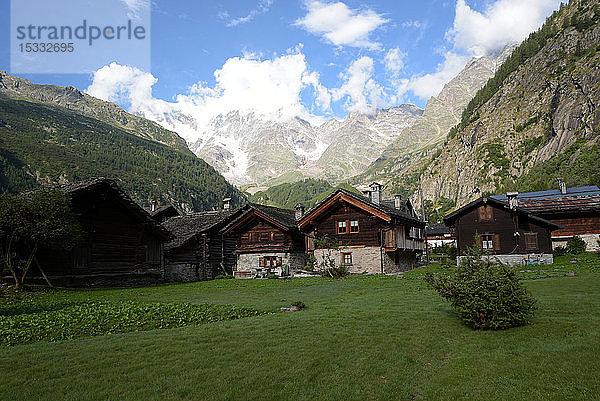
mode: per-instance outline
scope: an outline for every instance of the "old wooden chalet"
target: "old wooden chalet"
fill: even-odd
[[[560,225],[537,216],[530,212],[517,206],[514,199],[504,202],[491,197],[482,197],[445,216],[444,223],[455,228],[458,255],[458,262],[464,257],[466,248],[474,245],[476,235],[479,239],[478,246],[489,254],[491,258],[500,262],[511,265],[540,264],[549,264],[553,263],[551,239],[551,231],[563,228]]]
[[[232,274],[236,263],[236,237],[230,234],[221,233],[220,231],[235,218],[241,214],[242,210],[231,210],[228,206],[225,210],[202,212],[170,218],[163,225],[174,235],[175,239],[165,245],[165,280],[184,282],[207,280],[223,274]]]
[[[588,251],[599,250],[600,230],[600,188],[593,186],[567,188],[565,182],[561,181],[558,189],[514,194],[517,204],[521,208],[547,220],[552,221],[564,227],[552,232],[552,241],[553,247],[560,246],[565,246],[567,241],[575,235],[579,236],[586,242]],[[507,202],[507,195],[497,195],[492,198]]]
[[[441,224],[426,227],[426,234],[428,246],[431,248],[436,248],[444,246],[456,246],[455,239],[454,230],[451,228]]]
[[[297,211],[255,204],[248,204],[243,209],[243,213],[223,230],[224,234],[233,235],[236,239],[236,252],[237,256],[236,277],[262,277],[272,273],[281,276],[291,275],[294,271],[304,268],[306,261],[305,245],[304,236],[300,231],[296,223],[298,215],[302,213],[302,208],[298,207]]]
[[[117,285],[132,285],[154,283],[162,281],[163,275],[163,244],[171,238],[169,232],[157,222],[125,193],[113,180],[102,178],[98,178],[61,187],[71,196],[73,209],[85,234],[85,240],[76,248],[71,251],[63,251],[39,249],[38,260],[52,283],[56,285],[68,286]],[[31,276],[37,275],[35,268]]]
[[[372,183],[367,197],[341,189],[336,190],[302,217],[299,223],[300,228],[308,235],[308,249],[319,261],[325,252],[335,259],[336,265],[346,265],[351,273],[391,273],[410,269],[416,266],[418,257],[424,250],[423,231],[426,223],[418,218],[409,202],[403,201],[398,197],[390,201],[381,200],[381,185]],[[314,239],[321,239],[325,237],[333,242],[335,250],[316,247]]]

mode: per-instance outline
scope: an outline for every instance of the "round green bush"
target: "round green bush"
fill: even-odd
[[[534,299],[522,285],[518,279],[516,271],[505,265],[497,265],[482,256],[478,249],[472,249],[467,256],[458,267],[455,276],[436,276],[428,274],[425,279],[441,296],[449,300],[457,313],[462,319],[466,325],[475,329],[492,330],[498,330],[525,325],[529,322],[536,308]]]

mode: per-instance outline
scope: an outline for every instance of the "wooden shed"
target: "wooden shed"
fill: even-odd
[[[39,249],[37,259],[54,285],[69,286],[111,286],[138,285],[161,282],[163,275],[163,244],[171,238],[169,232],[157,222],[125,193],[112,179],[98,178],[60,187],[71,197],[73,209],[85,234],[85,239],[78,247],[69,252],[50,249]],[[32,278],[36,278],[37,269],[33,269]]]

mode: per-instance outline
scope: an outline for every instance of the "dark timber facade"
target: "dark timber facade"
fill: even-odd
[[[491,258],[510,265],[543,264],[553,263],[551,237],[551,231],[562,228],[557,224],[539,217],[517,206],[488,197],[482,197],[448,215],[444,219],[446,225],[455,227],[459,261],[465,253],[466,248],[474,245],[475,236],[478,236],[479,240],[478,246],[489,254]]]
[[[79,246],[71,251],[61,251],[46,249],[39,250],[37,259],[53,284],[63,286],[109,286],[138,285],[161,282],[163,278],[163,244],[171,238],[169,233],[145,211],[123,192],[113,180],[99,178],[62,187],[71,197],[73,209],[85,234],[85,239]],[[31,276],[35,281],[37,271],[33,267]]]
[[[224,234],[233,236],[236,240],[236,252],[237,256],[236,277],[262,277],[272,273],[281,276],[289,275],[296,271],[305,268],[306,258],[304,237],[296,224],[296,212],[292,210],[254,204],[244,206],[242,214],[223,230]]]

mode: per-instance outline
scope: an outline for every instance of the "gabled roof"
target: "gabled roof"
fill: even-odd
[[[520,193],[517,195],[518,205],[522,208],[534,213],[539,214],[567,212],[600,211],[600,189],[596,186],[588,186],[584,187],[567,188],[566,194],[562,194],[558,189],[554,190]],[[503,195],[494,195],[492,198],[503,201],[507,201],[507,197],[504,193]]]
[[[171,239],[172,237],[171,233],[163,227],[160,223],[153,219],[151,215],[128,196],[114,180],[101,177],[86,180],[59,186],[59,189],[67,193],[72,195],[88,191],[98,190],[102,188],[114,192],[124,205],[130,209],[134,216],[135,216],[165,239]]]
[[[201,235],[210,231],[216,231],[220,229],[241,213],[241,209],[234,210],[225,210],[201,212],[181,216],[173,217],[162,224],[176,237],[170,242],[165,245],[165,249],[168,250],[179,247],[183,245],[196,236]]]
[[[563,226],[537,216],[525,209],[518,207],[511,209],[508,203],[489,197],[481,197],[458,209],[444,217],[444,223],[448,226],[453,226],[458,218],[474,209],[482,204],[489,204],[496,207],[519,215],[524,216],[540,225],[548,227],[552,229],[561,229]]]
[[[276,207],[249,203],[244,206],[241,210],[245,211],[238,217],[234,220],[221,231],[226,232],[230,232],[241,226],[255,216],[272,224],[279,228],[285,232],[298,229],[295,217],[295,211]]]
[[[403,210],[394,208],[392,203],[388,203],[388,201],[383,201],[379,204],[374,203],[367,197],[342,189],[337,189],[307,212],[300,220],[298,224],[300,228],[304,228],[310,225],[317,217],[326,212],[329,208],[333,206],[339,201],[345,201],[361,209],[378,217],[387,222],[394,220],[407,222],[419,227],[425,227],[425,222],[407,213]]]
[[[435,226],[430,226],[426,227],[426,231],[427,235],[438,235],[451,234],[451,228],[444,225],[433,225]]]

